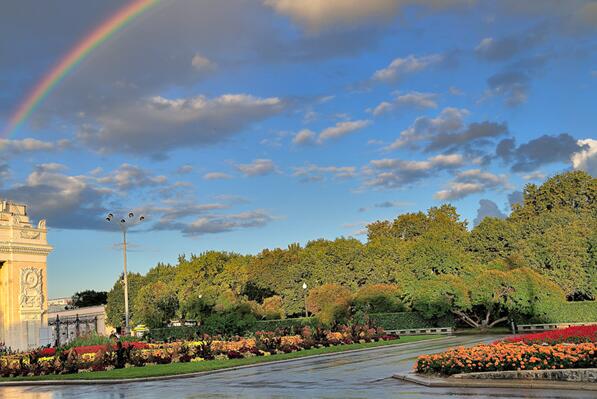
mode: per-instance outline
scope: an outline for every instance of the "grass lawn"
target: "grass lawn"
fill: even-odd
[[[408,343],[441,337],[437,335],[427,335],[425,336],[404,336],[398,340],[364,343],[317,348],[284,354],[280,354],[239,359],[201,361],[203,362],[176,363],[109,370],[111,371],[88,372],[73,374],[0,378],[0,382],[19,381],[60,380],[90,380],[113,379],[125,379],[174,375],[216,370],[240,366],[264,363],[275,361],[299,358],[322,354],[342,352],[351,350],[369,348]]]

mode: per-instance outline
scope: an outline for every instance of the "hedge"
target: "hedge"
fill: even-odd
[[[181,340],[195,339],[198,338],[199,330],[199,326],[175,326],[171,327],[159,328],[154,328],[150,329],[148,336],[152,339],[159,341],[165,341],[170,339]]]
[[[312,317],[304,317],[300,318],[277,319],[273,320],[260,320],[256,322],[254,328],[249,332],[262,331],[272,331],[278,328],[299,328],[305,326],[313,326],[317,324],[317,320]]]
[[[597,301],[581,301],[577,302],[564,302],[553,307],[547,314],[542,317],[534,317],[530,319],[523,319],[517,318],[516,322],[519,324],[531,324],[535,323],[539,324],[546,323],[572,323],[597,322]]]
[[[420,328],[443,327],[453,327],[457,324],[453,315],[447,315],[433,320],[425,319],[419,312],[398,312],[396,313],[380,313],[370,314],[370,320],[375,326],[384,328],[386,330],[394,330]]]
[[[424,319],[418,312],[400,312],[396,313],[376,313],[370,315],[370,321],[376,326],[388,330],[418,328],[443,327],[454,327],[456,322],[453,316],[449,315],[438,319],[430,320]],[[301,318],[294,318],[271,320],[263,320],[257,321],[245,333],[253,333],[257,331],[272,331],[278,328],[299,328],[307,325],[314,326],[318,323],[315,317],[303,317]],[[176,326],[178,327],[159,328],[151,329],[149,335],[150,338],[160,341],[171,339],[190,339],[198,337],[201,333],[201,327],[195,326]]]

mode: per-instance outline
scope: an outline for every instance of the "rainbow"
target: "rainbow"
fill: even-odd
[[[47,97],[54,87],[90,53],[133,19],[160,1],[158,0],[134,0],[129,4],[124,6],[76,44],[37,84],[15,111],[10,118],[7,126],[2,136],[8,137],[13,132],[27,119],[43,99]]]

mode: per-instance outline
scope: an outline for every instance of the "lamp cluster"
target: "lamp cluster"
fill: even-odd
[[[114,214],[113,213],[109,213],[106,218],[107,223],[108,222],[112,222],[114,218]],[[133,220],[134,216],[134,213],[133,212],[129,212],[128,214],[128,218],[129,220]],[[143,221],[145,218],[142,214],[138,219],[139,222]],[[123,218],[121,220],[120,218],[120,223],[123,224],[127,222],[127,219]]]

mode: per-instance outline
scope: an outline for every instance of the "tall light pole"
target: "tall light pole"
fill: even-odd
[[[302,287],[304,291],[304,295],[305,311],[305,317],[308,317],[307,300],[307,285],[304,281]]]
[[[124,271],[124,291],[125,313],[125,330],[124,335],[128,335],[129,331],[129,307],[128,284],[127,261],[127,244],[126,235],[128,228],[140,223],[146,218],[143,215],[135,219],[133,211],[128,213],[128,218],[123,217],[118,221],[114,217],[114,213],[109,213],[106,218],[106,221],[110,223],[118,223],[123,234],[123,249]]]

